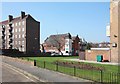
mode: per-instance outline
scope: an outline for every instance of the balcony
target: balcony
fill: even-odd
[[[12,33],[12,29],[13,28],[9,29],[9,32]]]
[[[5,30],[5,25],[2,25],[2,29]]]
[[[13,41],[14,40],[10,39],[9,43],[10,45]]]
[[[11,45],[10,44],[9,49],[12,49],[13,46]]]
[[[9,37],[10,38],[14,35],[12,34],[10,34]]]
[[[2,41],[2,44],[5,44],[5,41]]]
[[[1,37],[3,38],[1,39],[5,39],[5,35]]]

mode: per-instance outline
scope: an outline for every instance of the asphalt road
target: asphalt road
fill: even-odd
[[[19,72],[14,69],[13,69],[10,67],[6,65],[2,65],[2,82],[33,82],[35,81],[31,79],[22,73]]]
[[[93,81],[83,79],[81,78],[73,77],[68,75],[62,74],[58,72],[48,70],[36,67],[32,65],[30,65],[20,62],[10,59],[6,57],[3,57],[2,60],[4,62],[18,68],[23,70],[39,78],[41,81],[46,82],[79,82],[77,83],[82,82],[82,83],[85,82],[91,82]]]
[[[32,78],[17,70],[13,67],[12,66],[2,62],[2,60],[0,60],[0,72],[2,72],[2,74],[0,74],[0,80],[1,78],[0,82],[2,83],[9,82],[38,82],[36,79]]]

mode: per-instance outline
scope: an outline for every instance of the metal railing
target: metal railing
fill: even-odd
[[[36,66],[47,69],[56,71],[70,75],[86,79],[91,80],[96,82],[105,83],[116,84],[120,84],[120,78],[119,80],[120,76],[120,73],[117,73],[107,72],[103,70],[86,69],[84,68],[74,66],[70,67],[67,66],[67,64],[63,63],[61,66],[57,60],[55,63],[54,63],[43,61],[38,61],[34,60],[34,66]]]

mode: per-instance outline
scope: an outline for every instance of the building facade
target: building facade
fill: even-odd
[[[66,33],[68,34],[63,34],[51,35],[45,40],[43,44],[45,52],[58,52],[56,53],[62,52],[63,55],[78,55],[80,49],[79,45],[80,45],[79,41],[80,43],[80,38],[77,36],[79,35],[72,37],[70,33]]]
[[[40,45],[40,22],[36,21],[32,16],[28,14],[26,16],[25,12],[21,12],[21,16],[19,17],[13,18],[13,16],[11,15],[9,15],[8,20],[7,20],[0,22],[0,45],[1,43],[0,48],[3,49],[16,49],[22,52],[27,53],[34,53],[38,52],[40,48],[39,43]]]
[[[110,47],[111,51],[110,54],[111,52],[110,57],[111,62],[119,62],[120,54],[120,1],[118,0],[111,0],[110,7],[110,40],[111,46]]]

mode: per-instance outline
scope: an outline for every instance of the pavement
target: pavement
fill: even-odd
[[[8,64],[2,63],[2,82],[37,82],[37,79],[36,81],[33,79],[25,75],[25,74],[18,71],[12,67],[7,65]]]
[[[81,83],[86,82],[92,82],[92,81],[84,79],[71,76],[57,72],[48,70],[47,69],[39,68],[35,66],[26,64],[19,61],[15,61],[10,59],[7,57],[3,57],[2,59],[2,63],[3,61],[5,63],[13,66],[30,74],[34,77],[38,78],[39,79],[43,82],[83,82]]]
[[[27,75],[27,74],[22,72],[13,66],[10,65],[3,62],[2,63],[3,59],[2,61],[2,57],[0,54],[0,84],[20,84],[18,83],[27,84],[29,82],[33,84],[36,84],[37,82],[41,82],[41,81],[31,76]]]
[[[100,64],[113,65],[120,65],[120,63],[115,63],[107,62],[103,62],[91,61],[86,60],[74,59],[63,59],[66,60],[79,62],[83,62],[92,63]]]

